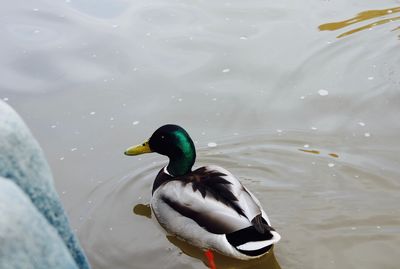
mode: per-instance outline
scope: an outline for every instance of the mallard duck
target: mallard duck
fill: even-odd
[[[255,196],[231,173],[225,169],[215,165],[205,166],[192,170],[196,156],[196,152],[194,144],[187,132],[180,126],[168,124],[157,129],[148,140],[139,145],[128,148],[124,153],[129,156],[155,152],[169,157],[169,163],[160,170],[154,181],[152,191],[151,208],[158,223],[165,229],[167,233],[175,236],[191,244],[207,251],[213,250],[230,257],[247,260],[259,257],[267,253],[273,245],[280,240],[280,235],[271,227],[269,219]]]

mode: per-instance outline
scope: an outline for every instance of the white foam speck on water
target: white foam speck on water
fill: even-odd
[[[309,148],[309,146],[310,145],[306,144],[302,147],[307,148]]]
[[[37,29],[36,31],[35,29],[33,33],[35,34],[39,34],[40,32],[41,31]]]
[[[114,119],[114,117],[110,117],[110,121],[113,121]]]
[[[376,226],[377,229],[381,229],[381,226]]]
[[[313,130],[317,130],[319,128],[312,126],[311,129]]]
[[[210,142],[206,145],[208,145],[208,147],[216,147],[217,145],[218,144],[214,142]]]
[[[73,152],[77,150],[77,148],[71,148],[71,152]]]
[[[275,130],[279,133],[282,133],[284,131],[280,129]]]
[[[63,161],[65,158],[63,157],[58,158],[61,160],[59,161]]]
[[[304,96],[300,96],[300,99],[303,100],[307,97]]]
[[[241,35],[240,40],[247,40],[248,38],[246,36],[242,36]]]
[[[354,227],[351,227],[351,230],[356,230],[358,228]]]
[[[115,24],[111,26],[114,28],[116,28],[120,26],[116,24]]]
[[[182,102],[184,100],[182,98],[178,98],[178,102]]]
[[[328,167],[334,167],[336,165],[333,163],[328,163]]]
[[[57,127],[57,126],[53,124],[54,125],[51,125],[52,130],[53,129]]]
[[[217,101],[217,98],[212,98],[212,101]]]
[[[113,231],[113,227],[109,227],[109,230],[112,231]]]
[[[364,134],[365,137],[370,137],[371,135],[371,134],[367,132],[367,133]]]
[[[374,78],[375,77],[371,76],[367,78],[369,80],[373,80]]]
[[[322,96],[326,96],[330,93],[328,91],[324,89],[320,89],[318,92],[319,95]]]
[[[227,73],[230,72],[230,69],[228,68],[222,70],[223,73]]]
[[[7,102],[7,101],[10,99],[6,97],[2,99],[4,100],[3,101]]]
[[[141,122],[138,121],[135,121],[131,124],[136,125],[137,125]]]
[[[33,8],[33,12],[34,11],[36,12],[40,10],[37,8]]]
[[[89,113],[91,114],[89,115],[95,115],[97,113],[93,111]]]
[[[359,125],[364,127],[366,124],[364,122],[360,122],[358,123]]]

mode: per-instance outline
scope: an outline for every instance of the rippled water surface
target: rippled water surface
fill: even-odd
[[[0,13],[1,54],[0,73],[0,98],[8,102],[20,112],[44,148],[54,173],[58,190],[76,230],[94,268],[206,268],[201,251],[174,238],[166,237],[150,217],[148,206],[152,182],[156,174],[166,161],[162,156],[150,155],[129,158],[123,155],[125,148],[148,138],[155,129],[165,123],[177,123],[185,127],[196,142],[198,150],[197,165],[216,164],[231,170],[260,199],[282,239],[271,254],[253,262],[240,262],[217,255],[217,268],[398,268],[400,261],[400,119],[400,1],[286,1],[214,1],[40,0],[24,1],[18,0],[3,4]]]

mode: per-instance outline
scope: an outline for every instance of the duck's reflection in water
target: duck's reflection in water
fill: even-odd
[[[267,254],[264,255],[260,258],[246,261],[230,258],[220,254],[214,251],[214,258],[217,269],[281,269],[275,257],[274,252],[272,247]],[[201,249],[189,244],[186,242],[174,236],[166,236],[167,240],[179,248],[180,248],[182,252],[189,256],[193,257],[200,260],[208,267],[208,263],[207,259],[204,254],[204,250]],[[134,214],[146,217],[150,219],[151,217],[151,210],[149,205],[138,204],[133,207]]]
[[[151,209],[149,204],[136,204],[133,209],[133,213],[137,215],[146,217],[150,219],[151,219]]]

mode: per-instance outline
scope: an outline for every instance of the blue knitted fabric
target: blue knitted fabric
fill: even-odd
[[[32,203],[29,197],[14,183],[8,179],[0,178],[0,269],[23,269],[27,268],[44,269],[54,268],[61,269],[78,269],[76,264],[67,248],[55,229],[48,222]]]
[[[0,177],[11,181],[23,191],[50,226],[54,227],[65,246],[59,246],[61,252],[61,248],[66,246],[70,254],[79,268],[84,269],[90,268],[86,257],[76,237],[70,227],[67,217],[54,187],[51,171],[40,147],[25,124],[15,111],[9,106],[0,100]],[[11,199],[8,203],[2,196],[0,207],[7,207],[8,213],[19,208],[15,205],[19,201]],[[0,222],[0,225],[10,226],[9,229],[14,229],[12,219],[8,225],[6,217]],[[7,246],[1,243],[2,238],[0,233],[0,247],[3,253]],[[35,242],[26,242],[26,244],[34,246]],[[43,232],[51,230],[44,226]],[[30,268],[32,267],[17,267],[7,267],[10,268]],[[74,268],[72,267],[52,267],[55,268]],[[27,237],[26,240],[32,240],[35,238]],[[38,219],[36,224],[43,224]],[[0,231],[4,231],[5,227],[1,227]],[[16,225],[15,229],[23,227]],[[54,236],[49,234],[49,238],[54,238]],[[13,258],[10,258],[10,262],[13,263]],[[1,219],[4,217],[0,211]],[[40,237],[39,241],[44,238]]]

